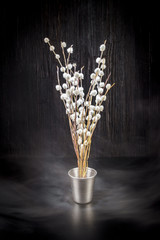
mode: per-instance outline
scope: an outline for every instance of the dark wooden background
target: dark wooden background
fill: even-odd
[[[158,53],[160,40],[159,35],[159,7],[155,1],[93,0],[47,0],[31,1],[4,1],[0,5],[0,121],[0,240],[12,239],[21,240],[31,239],[48,240],[86,239],[90,240],[123,239],[158,239],[160,226],[160,163],[159,159],[160,151],[160,138],[159,89],[160,91]],[[56,61],[43,40],[45,37],[49,37],[59,53],[61,39],[74,47],[73,61],[77,62],[79,68],[84,65],[85,78],[84,83],[85,91],[87,91],[90,81],[89,77],[95,67],[95,60],[99,53],[99,46],[107,38],[107,50],[105,54],[107,58],[107,65],[106,76],[111,71],[111,83],[116,82],[115,86],[109,93],[105,106],[105,110],[94,134],[89,165],[97,170],[93,203],[82,206],[74,203],[71,198],[71,189],[67,173],[69,169],[76,166],[76,159],[71,140],[68,123],[62,102],[55,88],[56,82]]]
[[[117,83],[108,96],[102,118],[99,123],[95,132],[92,146],[91,157],[142,157],[159,156],[160,129],[159,124],[160,119],[159,110],[159,85],[157,78],[156,46],[158,30],[156,5],[150,5],[146,2],[140,6],[139,1],[89,0],[74,0],[64,1],[58,0],[50,1],[46,0],[35,3],[26,1],[5,3],[0,7],[1,51],[0,90],[0,142],[1,156],[10,155],[18,156],[23,155],[46,155],[60,157],[75,157],[73,150],[68,124],[63,105],[55,89],[56,81],[56,61],[43,41],[44,37],[49,37],[55,46],[57,51],[60,51],[60,41],[66,41],[69,47],[72,43],[74,48],[73,61],[77,62],[79,68],[84,65],[85,79],[83,83],[86,91],[90,81],[89,76],[95,67],[95,60],[99,53],[99,46],[107,39],[107,50],[105,54],[107,58],[107,65],[106,76],[111,71],[111,82]]]

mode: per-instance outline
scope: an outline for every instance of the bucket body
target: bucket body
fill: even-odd
[[[80,204],[85,204],[91,202],[93,197],[93,191],[94,187],[95,177],[97,175],[97,171],[96,170],[92,168],[88,168],[87,172],[87,176],[84,178],[79,178],[78,175],[78,168],[74,168],[70,170],[69,170],[68,174],[70,178],[71,182],[72,193],[73,201]]]

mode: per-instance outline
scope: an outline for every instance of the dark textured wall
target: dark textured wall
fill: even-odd
[[[0,102],[0,118],[1,128],[0,141],[1,155],[35,155],[74,156],[72,144],[69,131],[68,122],[63,105],[55,89],[56,79],[56,61],[43,41],[44,37],[48,36],[59,52],[60,48],[60,40],[66,41],[68,45],[73,44],[74,49],[73,60],[77,62],[79,68],[84,65],[85,78],[84,83],[85,91],[89,85],[89,76],[95,67],[95,60],[99,53],[99,45],[107,38],[107,50],[105,54],[107,58],[107,67],[106,75],[111,71],[111,82],[117,83],[108,96],[105,106],[105,110],[95,132],[92,148],[92,157],[125,156],[157,156],[159,151],[159,115],[158,111],[159,93],[159,86],[156,82],[155,37],[158,27],[155,22],[155,17],[149,17],[156,10],[156,6],[151,6],[147,3],[140,7],[137,0],[130,2],[106,0],[92,1],[77,0],[67,1],[40,1],[34,5],[28,2],[24,2],[5,4],[0,8],[1,40]]]

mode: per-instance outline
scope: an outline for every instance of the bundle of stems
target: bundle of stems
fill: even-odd
[[[61,100],[63,101],[68,118],[72,140],[75,152],[77,158],[77,162],[79,171],[79,177],[84,179],[87,175],[88,161],[90,154],[91,145],[92,139],[93,134],[98,122],[101,117],[101,113],[104,109],[103,103],[106,101],[106,96],[111,88],[116,84],[114,82],[112,85],[108,83],[111,73],[110,73],[105,81],[102,80],[106,66],[106,61],[102,54],[106,48],[106,41],[105,39],[104,44],[100,45],[100,56],[95,60],[98,65],[94,71],[90,76],[91,80],[90,86],[86,97],[85,97],[83,85],[82,83],[84,79],[83,66],[79,71],[75,68],[77,67],[76,63],[70,63],[70,57],[73,52],[73,44],[67,50],[67,56],[65,52],[66,44],[65,42],[61,42],[61,46],[63,58],[63,65],[60,59],[60,55],[55,52],[55,47],[50,44],[50,40],[46,37],[43,42],[48,43],[51,52],[52,51],[60,66],[61,67],[57,66],[57,79],[58,83],[56,86],[56,90],[59,91]],[[64,81],[61,84],[59,75],[60,71],[62,73]]]

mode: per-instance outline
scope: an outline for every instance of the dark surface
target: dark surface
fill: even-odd
[[[0,59],[0,202],[0,239],[46,239],[110,239],[143,239],[147,237],[151,239],[160,239],[160,195],[159,191],[160,175],[160,150],[159,146],[160,136],[159,92],[160,88],[158,71],[159,67],[158,56],[159,36],[159,8],[155,2],[108,0],[70,0],[66,1],[58,0],[50,1],[42,1],[5,2],[0,8],[1,50]],[[96,182],[93,202],[85,206],[78,205],[72,202],[71,193],[67,171],[71,168],[77,166],[70,135],[68,124],[63,105],[59,98],[59,94],[55,91],[56,79],[56,62],[43,41],[44,37],[49,37],[59,53],[60,48],[60,41],[66,41],[69,45],[73,44],[74,52],[72,60],[77,62],[79,68],[85,66],[84,71],[85,75],[84,86],[87,91],[89,84],[89,76],[95,68],[95,60],[99,53],[99,45],[107,38],[107,65],[106,76],[111,71],[111,83],[116,82],[115,86],[109,94],[105,106],[105,110],[94,134],[89,165],[98,171]]]
[[[3,175],[0,180],[1,195],[0,202],[0,228],[1,239],[9,239],[15,237],[15,239],[26,239],[30,238],[37,239],[100,239],[117,239],[117,237],[125,239],[143,239],[147,237],[150,239],[159,239],[160,235],[159,231],[160,225],[160,194],[159,190],[160,174],[160,167],[159,163],[156,159],[152,159],[132,158],[125,159],[128,164],[124,164],[123,159],[117,158],[96,159],[92,159],[92,166],[96,166],[98,173],[96,178],[93,202],[86,205],[78,205],[72,201],[69,178],[66,172],[75,165],[68,159],[55,159],[47,157],[35,158],[28,158],[24,157],[17,158],[1,159],[1,175]]]

